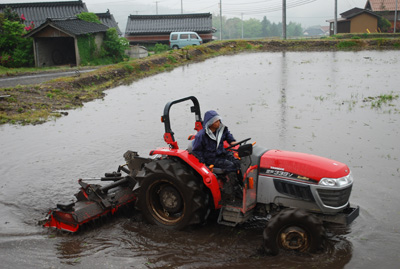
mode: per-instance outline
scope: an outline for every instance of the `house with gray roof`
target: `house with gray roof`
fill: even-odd
[[[42,24],[49,18],[69,18],[74,16],[83,12],[88,12],[88,10],[85,3],[80,0],[77,1],[70,1],[48,2],[39,2],[17,3],[0,4],[0,13],[7,7],[11,8],[11,10],[16,12],[20,16],[23,14],[26,19],[24,22],[26,26],[29,26],[32,21],[36,27]]]
[[[307,29],[303,31],[303,35],[305,36],[312,37],[324,36],[328,34],[320,25],[314,25],[316,26],[311,26],[307,28]]]
[[[169,36],[171,32],[193,31],[198,33],[205,43],[212,40],[212,33],[216,32],[212,25],[212,15],[209,13],[198,13],[196,14],[181,14],[159,15],[130,15],[128,18],[125,34],[125,38],[127,38],[131,44],[160,43],[169,43]]]
[[[33,37],[35,64],[37,67],[58,65],[80,65],[81,63],[83,50],[90,50],[86,44],[94,40],[95,50],[99,52],[105,33],[109,27],[103,24],[84,21],[74,17],[70,18],[56,19],[47,19],[43,24],[29,32],[25,37]]]

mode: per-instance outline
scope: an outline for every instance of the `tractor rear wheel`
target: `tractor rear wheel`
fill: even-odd
[[[264,241],[264,248],[267,253],[272,255],[276,255],[279,253],[279,249],[302,252],[315,252],[322,247],[323,240],[325,231],[322,224],[322,221],[313,215],[304,211],[304,210],[294,208],[290,208],[282,211],[272,218],[268,223],[263,233]]]
[[[138,177],[140,186],[138,198],[138,206],[141,211],[148,222],[165,228],[178,230],[192,224],[202,223],[206,218],[209,211],[209,197],[201,178],[195,175],[192,169],[187,165],[178,160],[168,159],[161,159],[146,164]]]

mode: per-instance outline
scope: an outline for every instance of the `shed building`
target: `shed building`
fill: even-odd
[[[379,16],[373,12],[369,10],[357,8],[354,8],[340,14],[342,17],[337,19],[337,33],[358,33],[377,32],[378,26],[378,20]],[[330,35],[334,35],[334,20],[327,20],[330,24]]]
[[[34,51],[35,64],[37,67],[58,65],[80,65],[81,61],[78,44],[78,37],[84,35],[92,35],[97,49],[99,49],[103,41],[104,35],[108,28],[106,25],[80,20],[74,17],[75,18],[59,19],[47,19],[43,24],[29,32],[25,37],[33,37]]]

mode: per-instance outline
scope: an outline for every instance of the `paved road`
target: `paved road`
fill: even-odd
[[[55,78],[62,77],[75,76],[79,74],[79,73],[83,73],[93,71],[96,69],[86,69],[88,70],[70,71],[45,73],[30,75],[15,76],[9,77],[0,77],[0,88],[9,87],[13,87],[18,85],[22,85],[37,84],[51,80]]]

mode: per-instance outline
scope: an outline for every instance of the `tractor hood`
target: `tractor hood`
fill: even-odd
[[[340,178],[349,175],[350,171],[347,165],[330,159],[314,155],[302,153],[277,150],[270,150],[261,155],[260,166],[260,173],[264,174],[284,177],[288,177],[303,181],[307,181],[317,183],[323,178]]]

